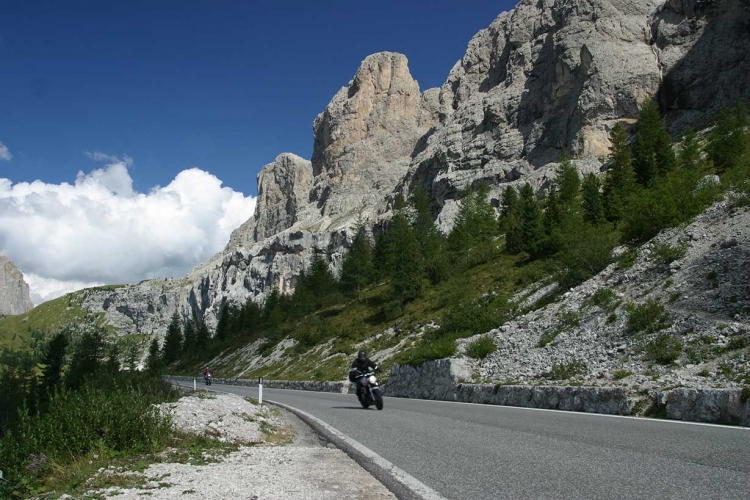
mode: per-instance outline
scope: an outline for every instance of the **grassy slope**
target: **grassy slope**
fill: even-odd
[[[553,273],[553,265],[547,261],[524,262],[519,257],[497,253],[490,262],[469,269],[459,276],[433,287],[427,285],[422,297],[408,304],[401,315],[389,313],[390,287],[386,282],[366,290],[361,301],[353,300],[325,309],[284,327],[285,336],[300,337],[300,333],[323,326],[328,333],[327,340],[311,347],[298,345],[287,348],[282,358],[267,366],[247,371],[248,363],[242,361],[241,350],[249,345],[246,339],[236,338],[224,348],[219,356],[210,362],[218,377],[234,377],[251,378],[262,376],[272,379],[291,380],[341,380],[345,377],[354,355],[361,346],[371,353],[394,347],[412,335],[401,348],[402,353],[415,345],[418,339],[415,335],[422,325],[432,322],[440,323],[444,308],[465,298],[476,299],[490,292],[507,297]],[[186,374],[197,374],[207,361],[189,362],[176,370]],[[400,356],[396,354],[381,364],[387,374],[392,364]],[[397,332],[393,335],[377,335],[394,326]],[[268,356],[275,344],[262,349]]]
[[[7,347],[14,349],[26,347],[31,339],[32,332],[37,331],[48,333],[56,332],[64,325],[73,321],[93,316],[91,314],[83,310],[81,306],[81,296],[79,292],[74,292],[43,303],[23,315],[5,316],[0,317],[0,347]],[[123,285],[115,285],[96,288],[108,290]]]

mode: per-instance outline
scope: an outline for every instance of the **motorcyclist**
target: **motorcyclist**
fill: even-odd
[[[361,375],[369,371],[379,371],[378,366],[371,361],[367,356],[365,350],[358,350],[357,356],[352,365],[350,373],[350,380],[356,385],[356,393],[359,397],[361,393]]]
[[[207,367],[203,370],[204,380],[208,380],[209,377],[212,377],[212,370]]]

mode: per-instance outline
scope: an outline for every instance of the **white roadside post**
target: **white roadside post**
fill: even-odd
[[[263,400],[263,379],[261,376],[259,379],[259,399],[258,397],[259,404],[262,404]]]
[[[193,381],[194,383],[194,391],[197,390],[197,384],[196,379],[195,377]]]

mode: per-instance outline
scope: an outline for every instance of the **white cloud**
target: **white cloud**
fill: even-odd
[[[50,184],[38,181],[13,184],[9,179],[0,179],[0,253],[12,259],[26,275],[36,304],[80,288],[102,284],[134,283],[147,278],[182,276],[224,247],[232,231],[249,218],[254,211],[255,199],[226,187],[214,175],[196,168],[181,171],[166,187],[156,187],[147,193],[134,192],[126,159],[108,158],[114,162],[87,174],[79,171],[74,183]]]
[[[96,161],[103,161],[111,163],[123,163],[127,166],[132,166],[133,160],[130,156],[126,155],[119,157],[96,151],[92,152],[84,151],[83,154],[88,157]]]
[[[13,158],[7,146],[0,142],[0,160],[5,161],[9,161]]]

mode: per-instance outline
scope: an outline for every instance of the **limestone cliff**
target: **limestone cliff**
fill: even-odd
[[[385,52],[367,56],[348,85],[339,90],[313,124],[314,140],[311,162],[286,153],[262,169],[258,177],[258,202],[254,216],[234,232],[226,249],[181,280],[151,280],[111,292],[89,291],[85,303],[90,310],[103,311],[110,322],[125,332],[162,333],[175,307],[186,317],[194,313],[213,324],[224,300],[239,303],[251,298],[260,302],[274,286],[283,292],[292,290],[314,247],[321,249],[334,268],[348,245],[349,232],[359,218],[369,222],[385,215],[396,192],[406,194],[417,184],[425,185],[435,201],[435,215],[443,230],[451,227],[461,189],[486,180],[495,204],[507,183],[530,182],[536,186],[545,186],[564,147],[576,155],[575,164],[582,173],[600,170],[609,148],[608,134],[615,123],[633,124],[643,99],[657,98],[674,130],[712,117],[720,105],[750,95],[750,0],[573,0],[522,0],[514,10],[504,13],[472,39],[463,58],[455,64],[442,88],[421,92],[403,55]]]
[[[29,287],[25,281],[22,273],[11,260],[4,256],[0,256],[0,314],[5,315],[15,315],[22,314],[32,309],[33,305],[30,298]]]
[[[406,56],[385,52],[372,55],[365,59],[348,86],[341,89],[314,122],[314,147],[312,161],[315,183],[311,199],[321,210],[321,215],[333,216],[345,213],[359,206],[377,207],[405,175],[410,161],[410,156],[418,141],[437,121],[437,95],[434,91],[421,94],[418,85],[409,72]]]

